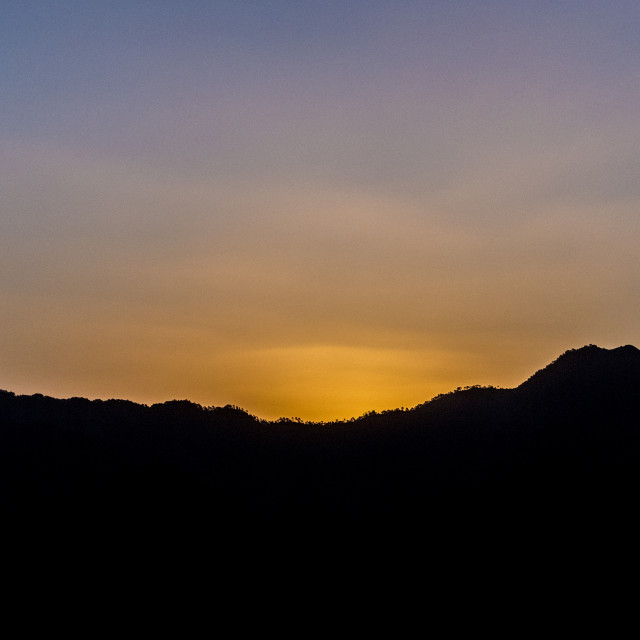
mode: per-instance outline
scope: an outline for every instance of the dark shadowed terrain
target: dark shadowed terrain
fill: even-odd
[[[354,420],[324,424],[260,420],[235,407],[203,407],[183,400],[148,406],[121,400],[58,399],[0,392],[0,497],[5,531],[22,550],[92,556],[128,552],[164,563],[171,557],[199,557],[206,552],[226,564],[257,556],[298,563],[303,567],[323,556],[368,562],[414,562],[418,552],[439,563],[472,558],[511,557],[534,563],[552,553],[579,564],[595,562],[594,545],[607,545],[613,555],[638,534],[635,519],[640,481],[640,351],[631,345],[609,350],[591,346],[568,351],[514,389],[472,387],[442,395],[412,409],[371,413]]]

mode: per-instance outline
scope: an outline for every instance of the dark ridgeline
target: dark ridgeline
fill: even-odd
[[[111,548],[118,544],[137,548],[188,549],[208,547],[222,556],[296,552],[301,559],[322,551],[352,555],[421,547],[435,557],[515,552],[540,553],[542,548],[576,550],[599,535],[616,544],[632,533],[640,475],[640,351],[631,345],[610,350],[589,346],[567,352],[516,388],[471,387],[444,394],[412,409],[370,413],[353,420],[325,424],[259,420],[236,407],[207,408],[182,400],[147,406],[121,400],[56,399],[40,395],[22,396],[0,391],[1,505],[6,531],[35,546],[64,543],[69,548]]]

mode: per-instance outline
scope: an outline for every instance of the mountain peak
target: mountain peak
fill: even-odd
[[[626,345],[609,349],[590,344],[579,348],[568,350],[544,368],[536,372],[517,388],[546,387],[553,387],[564,390],[568,387],[580,388],[582,392],[592,385],[602,385],[603,381],[608,385],[614,386],[622,382],[630,379],[629,373],[635,374],[635,380],[640,373],[640,350],[632,345]]]

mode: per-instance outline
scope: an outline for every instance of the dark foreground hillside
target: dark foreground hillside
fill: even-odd
[[[456,548],[458,554],[500,549],[539,549],[543,545],[580,547],[580,537],[598,535],[620,540],[636,531],[634,521],[640,478],[640,351],[631,345],[610,350],[589,346],[567,352],[515,389],[469,388],[440,396],[413,409],[368,414],[356,420],[325,424],[261,421],[235,407],[207,408],[185,401],[173,401],[148,407],[121,400],[57,399],[0,392],[0,503],[7,532],[38,547],[60,540],[70,548],[112,548],[116,543],[140,549],[179,547],[186,553],[193,547],[273,554],[297,549],[301,559],[330,548],[348,555],[372,548],[401,551],[407,545],[422,546],[438,557],[438,549]]]

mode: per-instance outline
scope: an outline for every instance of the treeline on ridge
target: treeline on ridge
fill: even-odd
[[[412,409],[372,412],[353,420],[310,424],[295,420],[263,421],[237,407],[204,407],[184,400],[146,406],[123,400],[56,399],[40,395],[22,396],[0,391],[0,438],[1,508],[20,520],[47,522],[71,519],[75,521],[188,523],[201,529],[290,527],[319,529],[337,526],[392,522],[409,528],[453,520],[471,522],[490,513],[526,518],[542,511],[564,518],[570,511],[615,510],[635,495],[640,477],[640,351],[631,346],[608,350],[591,345],[567,352],[514,389],[471,387],[441,395]]]

